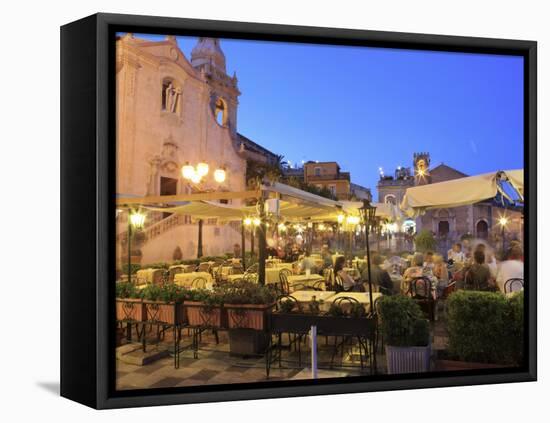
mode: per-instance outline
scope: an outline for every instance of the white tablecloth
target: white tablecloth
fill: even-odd
[[[138,284],[151,283],[160,283],[161,281],[163,270],[159,269],[148,268],[146,269],[141,269],[137,271],[136,275]]]
[[[193,281],[197,278],[202,278],[206,280],[206,287],[208,288],[213,285],[213,280],[211,275],[207,272],[193,272],[189,273],[180,273],[175,275],[174,279],[174,283],[180,286],[191,288]]]
[[[298,290],[300,291],[295,291],[290,295],[293,297],[299,302],[311,302],[314,296],[317,301],[326,301],[331,299],[336,293],[333,291],[318,291]]]

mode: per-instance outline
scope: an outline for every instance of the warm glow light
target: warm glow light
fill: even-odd
[[[196,184],[197,184],[201,182],[202,176],[198,173],[196,172],[195,171],[191,177],[191,181]]]
[[[425,172],[424,169],[419,169],[418,171],[418,175],[421,176],[425,176]]]
[[[195,173],[193,166],[192,166],[188,163],[182,167],[182,174],[183,178],[190,180],[192,178]]]
[[[244,225],[249,226],[252,224],[252,219],[248,217],[243,220]]]
[[[225,181],[226,177],[226,173],[224,169],[216,169],[214,172],[214,177],[215,181],[219,183],[223,183]]]
[[[129,217],[130,219],[130,224],[135,228],[142,228],[144,224],[145,220],[145,215],[139,212],[132,212]]]
[[[358,224],[360,220],[358,216],[348,216],[346,220],[347,223],[351,225],[356,225]]]
[[[258,218],[254,218],[252,222],[254,225],[255,226],[259,226],[261,222],[262,221]]]
[[[503,216],[499,218],[499,224],[502,226],[506,226],[508,222],[508,219],[504,216]]]
[[[320,231],[324,231],[325,229],[325,225],[323,224],[319,224],[318,226],[318,230]]]
[[[203,162],[197,164],[197,168],[196,172],[202,177],[207,175],[209,171],[209,166],[207,163]]]
[[[340,224],[343,223],[345,216],[343,214],[339,214],[337,217],[338,224],[339,222]]]
[[[284,223],[280,223],[278,226],[278,230],[282,232],[286,231],[287,228],[286,227]]]

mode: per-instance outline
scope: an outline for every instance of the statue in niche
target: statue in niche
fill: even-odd
[[[165,91],[165,109],[171,113],[175,113],[177,109],[177,105],[179,98],[181,94],[181,89],[174,87],[173,83],[169,82],[166,86]]]

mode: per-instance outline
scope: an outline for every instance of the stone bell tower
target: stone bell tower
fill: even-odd
[[[237,131],[237,118],[238,98],[240,94],[236,73],[231,77],[226,74],[226,61],[225,56],[220,46],[220,39],[214,38],[200,37],[196,45],[191,52],[191,63],[194,68],[199,70],[203,75],[210,89],[210,106],[215,117],[219,124],[225,127],[228,127],[233,137]]]
[[[430,163],[430,154],[427,152],[420,152],[418,153],[414,153],[413,160],[413,167],[414,171],[415,185],[423,185],[431,183],[431,178],[429,169]]]

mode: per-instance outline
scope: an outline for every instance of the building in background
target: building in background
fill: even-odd
[[[432,232],[437,238],[440,252],[445,253],[453,243],[461,240],[465,235],[486,240],[495,247],[501,246],[502,227],[499,223],[500,217],[506,216],[507,224],[504,232],[506,239],[521,239],[523,231],[523,220],[521,211],[509,204],[505,207],[500,199],[459,207],[430,210],[415,219],[406,219],[399,231],[404,232],[426,229]],[[469,176],[460,171],[442,163],[430,169],[430,156],[428,152],[414,153],[412,169],[400,167],[395,170],[394,176],[386,176],[381,172],[377,188],[379,202],[400,205],[407,188],[446,181]]]

